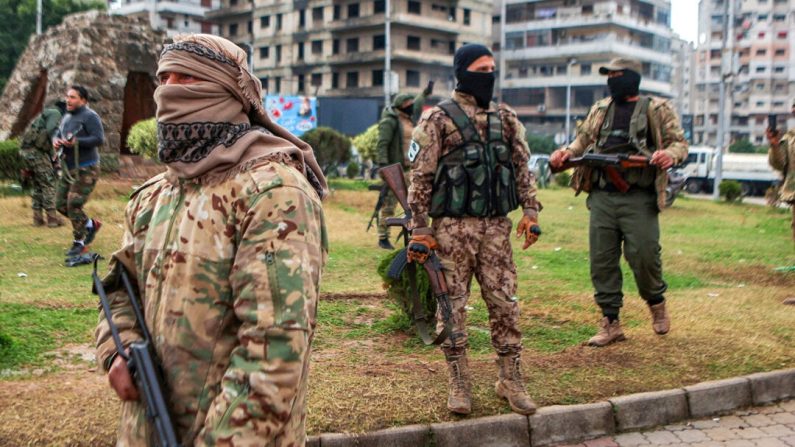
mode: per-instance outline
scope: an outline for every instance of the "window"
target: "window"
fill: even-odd
[[[250,35],[253,31],[253,26],[252,21],[248,21],[247,24],[247,31]]]
[[[313,22],[322,22],[323,20],[323,7],[314,7],[312,11],[312,18]]]
[[[281,78],[280,76],[276,76],[275,78],[274,76],[275,91],[276,93],[280,93],[281,91]]]
[[[589,63],[584,63],[580,65],[580,74],[583,76],[590,75],[592,72],[592,65]]]
[[[174,23],[174,19],[170,17],[169,17],[165,19],[167,23],[166,25],[167,29],[173,29],[175,28]],[[231,25],[230,28],[231,30]]]
[[[455,41],[450,41],[448,47],[448,54],[453,55],[454,55],[456,49],[455,46]]]
[[[386,13],[385,12],[385,0],[376,0],[373,2],[374,10],[374,14]]]
[[[471,25],[471,10],[467,8],[463,8],[463,24],[469,26],[467,25]]]
[[[757,49],[756,54],[757,56],[761,56],[766,55],[766,49]]]
[[[354,18],[359,17],[359,3],[349,3],[347,9],[347,17],[350,18]]]
[[[230,6],[236,6],[238,4],[238,0],[230,0],[230,3],[229,1]]]
[[[322,74],[320,73],[315,73],[311,75],[311,85],[314,86],[318,87],[322,85]]]
[[[406,70],[406,86],[415,87],[420,86],[420,75],[419,71],[413,70]]]
[[[297,59],[299,61],[303,61],[305,56],[305,47],[304,42],[299,42],[297,45],[298,52]]]
[[[333,20],[339,20],[341,17],[341,6],[335,4],[333,7]]]
[[[278,31],[282,29],[283,21],[283,16],[280,12],[276,17],[276,30]]]
[[[268,85],[269,79],[266,77],[262,77],[264,78],[258,78],[260,79],[263,90],[266,91],[268,90]]]
[[[346,73],[346,88],[357,88],[359,85],[359,73],[355,71],[351,72]]]
[[[332,89],[338,89],[339,87],[339,74],[335,72],[333,73],[332,74]]]
[[[774,107],[780,107],[784,106],[784,102],[782,101],[774,101],[773,104]]]
[[[766,71],[766,67],[762,66],[757,66],[755,70],[756,73],[764,73]]]
[[[374,35],[373,38],[372,44],[373,46],[373,50],[380,50],[385,49],[385,35]]]
[[[420,1],[414,0],[409,0],[408,3],[408,12],[414,14],[420,15],[421,13],[421,5]]]
[[[773,19],[774,21],[779,22],[784,22],[786,19],[786,15],[784,14],[774,14]]]
[[[281,62],[282,56],[282,47],[281,45],[277,45],[276,48],[276,52],[275,59],[276,57],[276,62]]]
[[[313,55],[321,54],[322,52],[323,44],[322,40],[313,40],[311,44],[311,51]]]
[[[232,36],[236,36],[238,32],[238,24],[230,24],[229,27],[229,35]]]
[[[358,52],[359,50],[359,39],[357,38],[349,38],[346,42],[346,49],[347,53],[351,53]]]
[[[785,49],[776,49],[774,54],[776,55],[774,56],[784,56],[786,52]]]
[[[762,22],[763,21],[767,21],[768,17],[768,15],[766,14],[759,14],[758,17],[758,21]]]
[[[267,59],[269,56],[269,47],[265,46],[266,47],[260,47],[259,51],[259,55],[260,59]]]
[[[765,32],[759,32],[758,35],[758,39],[763,39],[765,36],[766,35]]]
[[[298,77],[298,93],[304,92],[305,90],[305,75],[303,74],[299,74]]]
[[[763,107],[765,104],[765,102],[763,101],[757,101],[756,104],[757,107]]]
[[[785,31],[781,31],[777,33],[777,38],[782,39],[786,39],[787,37],[787,32]]]
[[[332,44],[332,54],[335,55],[339,54],[340,52],[340,40],[338,39],[333,39]]]
[[[784,73],[785,71],[785,67],[783,66],[778,66],[774,67],[774,72],[777,73]]]
[[[372,78],[372,86],[376,87],[377,86],[382,86],[384,85],[383,80],[384,82],[383,76],[384,78],[384,71],[379,69],[380,70],[372,70],[371,76]]]
[[[456,15],[456,9],[454,6],[450,6],[448,16],[448,21],[450,21],[454,22],[457,20]]]
[[[420,37],[414,36],[407,36],[407,49],[411,50],[415,50],[419,51],[421,48],[420,41]]]
[[[299,25],[298,23],[299,28],[305,28],[306,26],[306,10],[302,8],[299,12]]]
[[[260,19],[260,27],[262,28],[266,28],[270,27],[270,16],[262,16]]]

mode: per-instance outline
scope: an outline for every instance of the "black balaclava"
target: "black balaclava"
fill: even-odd
[[[624,68],[622,76],[612,77],[608,78],[607,81],[611,96],[615,102],[625,102],[626,98],[636,96],[639,94],[639,87],[641,80],[641,75],[633,70],[625,69]]]
[[[478,44],[467,44],[458,49],[454,56],[454,69],[457,80],[456,90],[462,93],[469,94],[473,96],[480,107],[487,109],[492,98],[496,77],[495,73],[473,72],[466,68],[479,58],[486,55],[493,56],[490,50],[485,46]]]

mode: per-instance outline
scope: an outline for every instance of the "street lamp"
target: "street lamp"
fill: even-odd
[[[391,89],[391,83],[392,79],[391,72],[391,41],[390,37],[391,31],[391,4],[390,0],[385,0],[385,49],[384,72],[383,76],[384,78],[384,107],[388,107],[390,103]]]
[[[567,85],[566,88],[566,100],[565,123],[565,143],[567,146],[570,141],[570,113],[571,91],[571,84],[570,67],[578,61],[573,57],[568,60],[566,68]]]

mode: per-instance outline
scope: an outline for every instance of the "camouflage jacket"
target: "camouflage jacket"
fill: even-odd
[[[651,130],[654,147],[664,150],[671,156],[675,164],[679,163],[687,157],[688,147],[678,117],[668,101],[661,98],[652,97],[648,110],[648,125]],[[578,128],[576,138],[566,149],[573,153],[573,156],[580,156],[592,149],[598,140],[601,127],[604,125],[609,107],[613,99],[608,97],[597,101],[590,110],[588,115]],[[658,169],[655,182],[655,189],[657,193],[657,204],[660,211],[664,210],[665,190],[668,180],[667,172]],[[577,190],[581,185],[574,185]]]
[[[795,129],[790,129],[782,138],[780,143],[777,148],[770,147],[768,153],[769,164],[775,169],[782,172],[784,178],[779,191],[779,199],[785,202],[795,203]]]
[[[122,247],[112,255],[109,274],[104,280],[124,345],[141,338],[133,328],[136,320],[119,280],[119,267],[124,266],[138,285],[146,321],[162,364],[169,395],[169,407],[183,445],[247,445],[270,446],[302,445],[305,440],[305,404],[310,347],[314,330],[321,272],[327,253],[327,238],[320,199],[300,172],[282,163],[262,160],[227,171],[225,178],[174,179],[164,173],[155,177],[135,192],[127,207]],[[152,432],[139,402],[124,402],[118,445],[147,445]],[[98,363],[107,370],[109,357],[116,351],[105,316],[101,313],[95,333]]]
[[[52,157],[53,152],[52,139],[57,130],[62,117],[60,112],[57,108],[54,107],[43,110],[27,127],[20,141],[20,151],[37,151]]]
[[[442,109],[437,106],[424,112],[412,135],[412,145],[416,144],[418,151],[412,162],[408,200],[412,215],[413,228],[428,227],[428,216],[433,188],[433,183],[439,159],[460,145],[463,139],[454,122]],[[472,96],[455,91],[452,96],[473,123],[483,141],[488,139],[488,121],[487,112],[499,114],[502,121],[504,138],[512,149],[512,160],[515,170],[517,192],[520,206],[524,209],[538,210],[539,205],[536,199],[536,189],[530,174],[528,164],[530,153],[525,136],[525,128],[518,119],[515,112],[507,105],[501,104],[495,108],[493,102],[488,110],[479,107]]]

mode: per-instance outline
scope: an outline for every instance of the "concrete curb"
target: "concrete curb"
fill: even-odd
[[[420,447],[424,446],[447,447],[542,447],[565,443],[573,443],[626,431],[630,431],[670,424],[693,418],[700,418],[732,411],[741,408],[795,398],[795,368],[717,381],[705,382],[682,388],[622,396],[591,404],[543,407],[530,417],[513,414],[467,419],[461,421],[399,427],[360,434],[345,434],[333,433],[309,437],[306,444],[310,447]]]

